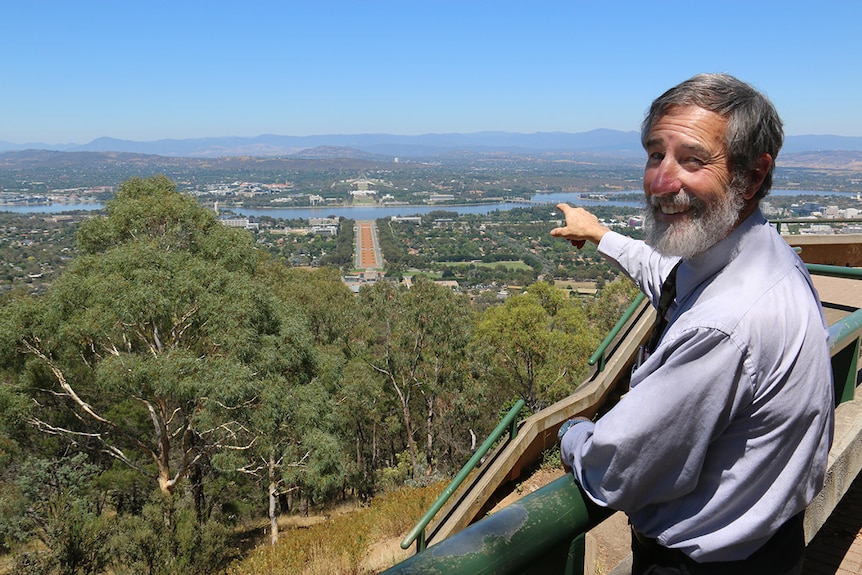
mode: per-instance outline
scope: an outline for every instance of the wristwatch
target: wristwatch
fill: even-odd
[[[566,432],[573,426],[578,423],[589,421],[587,418],[581,417],[570,419],[564,422],[559,429],[557,434],[558,438],[558,441],[562,441],[562,439]]]

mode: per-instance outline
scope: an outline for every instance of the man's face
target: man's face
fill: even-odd
[[[643,184],[647,203],[645,210],[645,227],[648,243],[663,254],[688,258],[703,252],[726,236],[736,225],[745,202],[741,192],[733,186],[725,140],[726,119],[715,113],[695,106],[671,108],[653,124],[647,138],[646,150],[648,157],[644,172]]]

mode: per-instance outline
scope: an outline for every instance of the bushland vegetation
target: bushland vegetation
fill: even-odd
[[[304,516],[340,501],[366,503],[406,487],[433,486],[457,470],[512,403],[522,397],[534,411],[572,392],[586,373],[586,359],[634,295],[634,287],[624,280],[609,282],[595,298],[581,299],[542,280],[499,304],[478,306],[450,289],[418,276],[410,289],[384,281],[363,288],[357,297],[344,285],[336,268],[293,269],[259,248],[248,233],[226,227],[164,176],[126,180],[104,214],[79,224],[75,256],[43,293],[7,292],[0,300],[0,552],[11,573],[139,573],[156,574],[225,572],[243,555],[243,534],[267,534],[254,541],[296,561],[296,574],[313,549],[284,534],[280,520],[287,515]],[[347,572],[357,572],[363,547],[352,538],[341,543]],[[353,530],[364,543],[383,534],[370,526],[385,523],[381,516],[367,515]],[[273,572],[264,559],[249,559],[242,572]]]

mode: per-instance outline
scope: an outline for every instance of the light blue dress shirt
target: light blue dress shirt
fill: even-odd
[[[834,403],[827,329],[817,294],[802,261],[757,210],[710,250],[681,264],[677,279],[677,296],[669,324],[655,352],[632,375],[630,392],[596,423],[577,423],[564,435],[561,446],[563,461],[572,468],[576,479],[597,504],[625,511],[636,529],[667,547],[678,548],[699,562],[745,559],[765,543],[786,520],[803,510],[822,487],[833,430]],[[657,253],[644,243],[610,231],[602,240],[598,250],[622,269],[657,304],[662,280],[676,262]]]

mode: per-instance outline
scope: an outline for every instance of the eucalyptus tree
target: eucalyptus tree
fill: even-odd
[[[78,237],[81,253],[43,296],[13,301],[1,311],[9,328],[1,336],[3,364],[33,401],[28,420],[39,431],[61,437],[75,445],[106,454],[153,480],[164,494],[171,495],[194,467],[217,452],[248,450],[258,438],[250,420],[261,399],[261,387],[313,376],[314,354],[304,318],[275,297],[258,275],[261,256],[247,233],[220,225],[214,214],[175,190],[175,184],[160,176],[123,182],[115,199],[106,204],[107,216],[91,219],[82,224]]]
[[[421,475],[423,466],[426,474],[432,474],[434,467],[435,418],[440,409],[439,398],[452,393],[453,386],[461,376],[466,348],[471,336],[472,321],[466,300],[447,287],[438,285],[427,279],[419,278],[409,290],[384,281],[360,290],[360,302],[363,313],[370,326],[364,358],[368,365],[383,378],[387,385],[397,396],[404,428],[404,438],[410,457],[414,475]],[[413,414],[418,412],[424,421],[425,441],[425,460],[421,465],[416,436],[419,428]]]
[[[277,380],[285,375],[276,372],[274,380],[260,385],[260,400],[252,422],[258,435],[256,445],[244,455],[245,463],[235,466],[245,473],[266,479],[269,502],[270,538],[273,544],[279,540],[278,501],[284,496],[291,500],[297,494],[302,510],[306,509],[310,497],[326,497],[349,482],[349,470],[345,462],[352,446],[352,437],[340,437],[334,419],[335,408],[342,400],[342,374],[348,342],[355,335],[357,310],[355,298],[341,280],[335,268],[303,269],[289,268],[272,261],[266,261],[258,267],[261,279],[266,283],[269,291],[286,309],[301,310],[304,321],[304,331],[315,350],[316,369],[312,377],[294,377],[284,385]]]
[[[525,293],[512,296],[502,305],[486,309],[478,323],[472,351],[484,369],[484,377],[494,382],[509,399],[522,398],[531,410],[538,410],[572,392],[586,374],[589,356],[599,341],[598,333],[588,321],[586,312],[579,303],[568,299],[565,293],[544,282],[537,282],[529,287]]]

